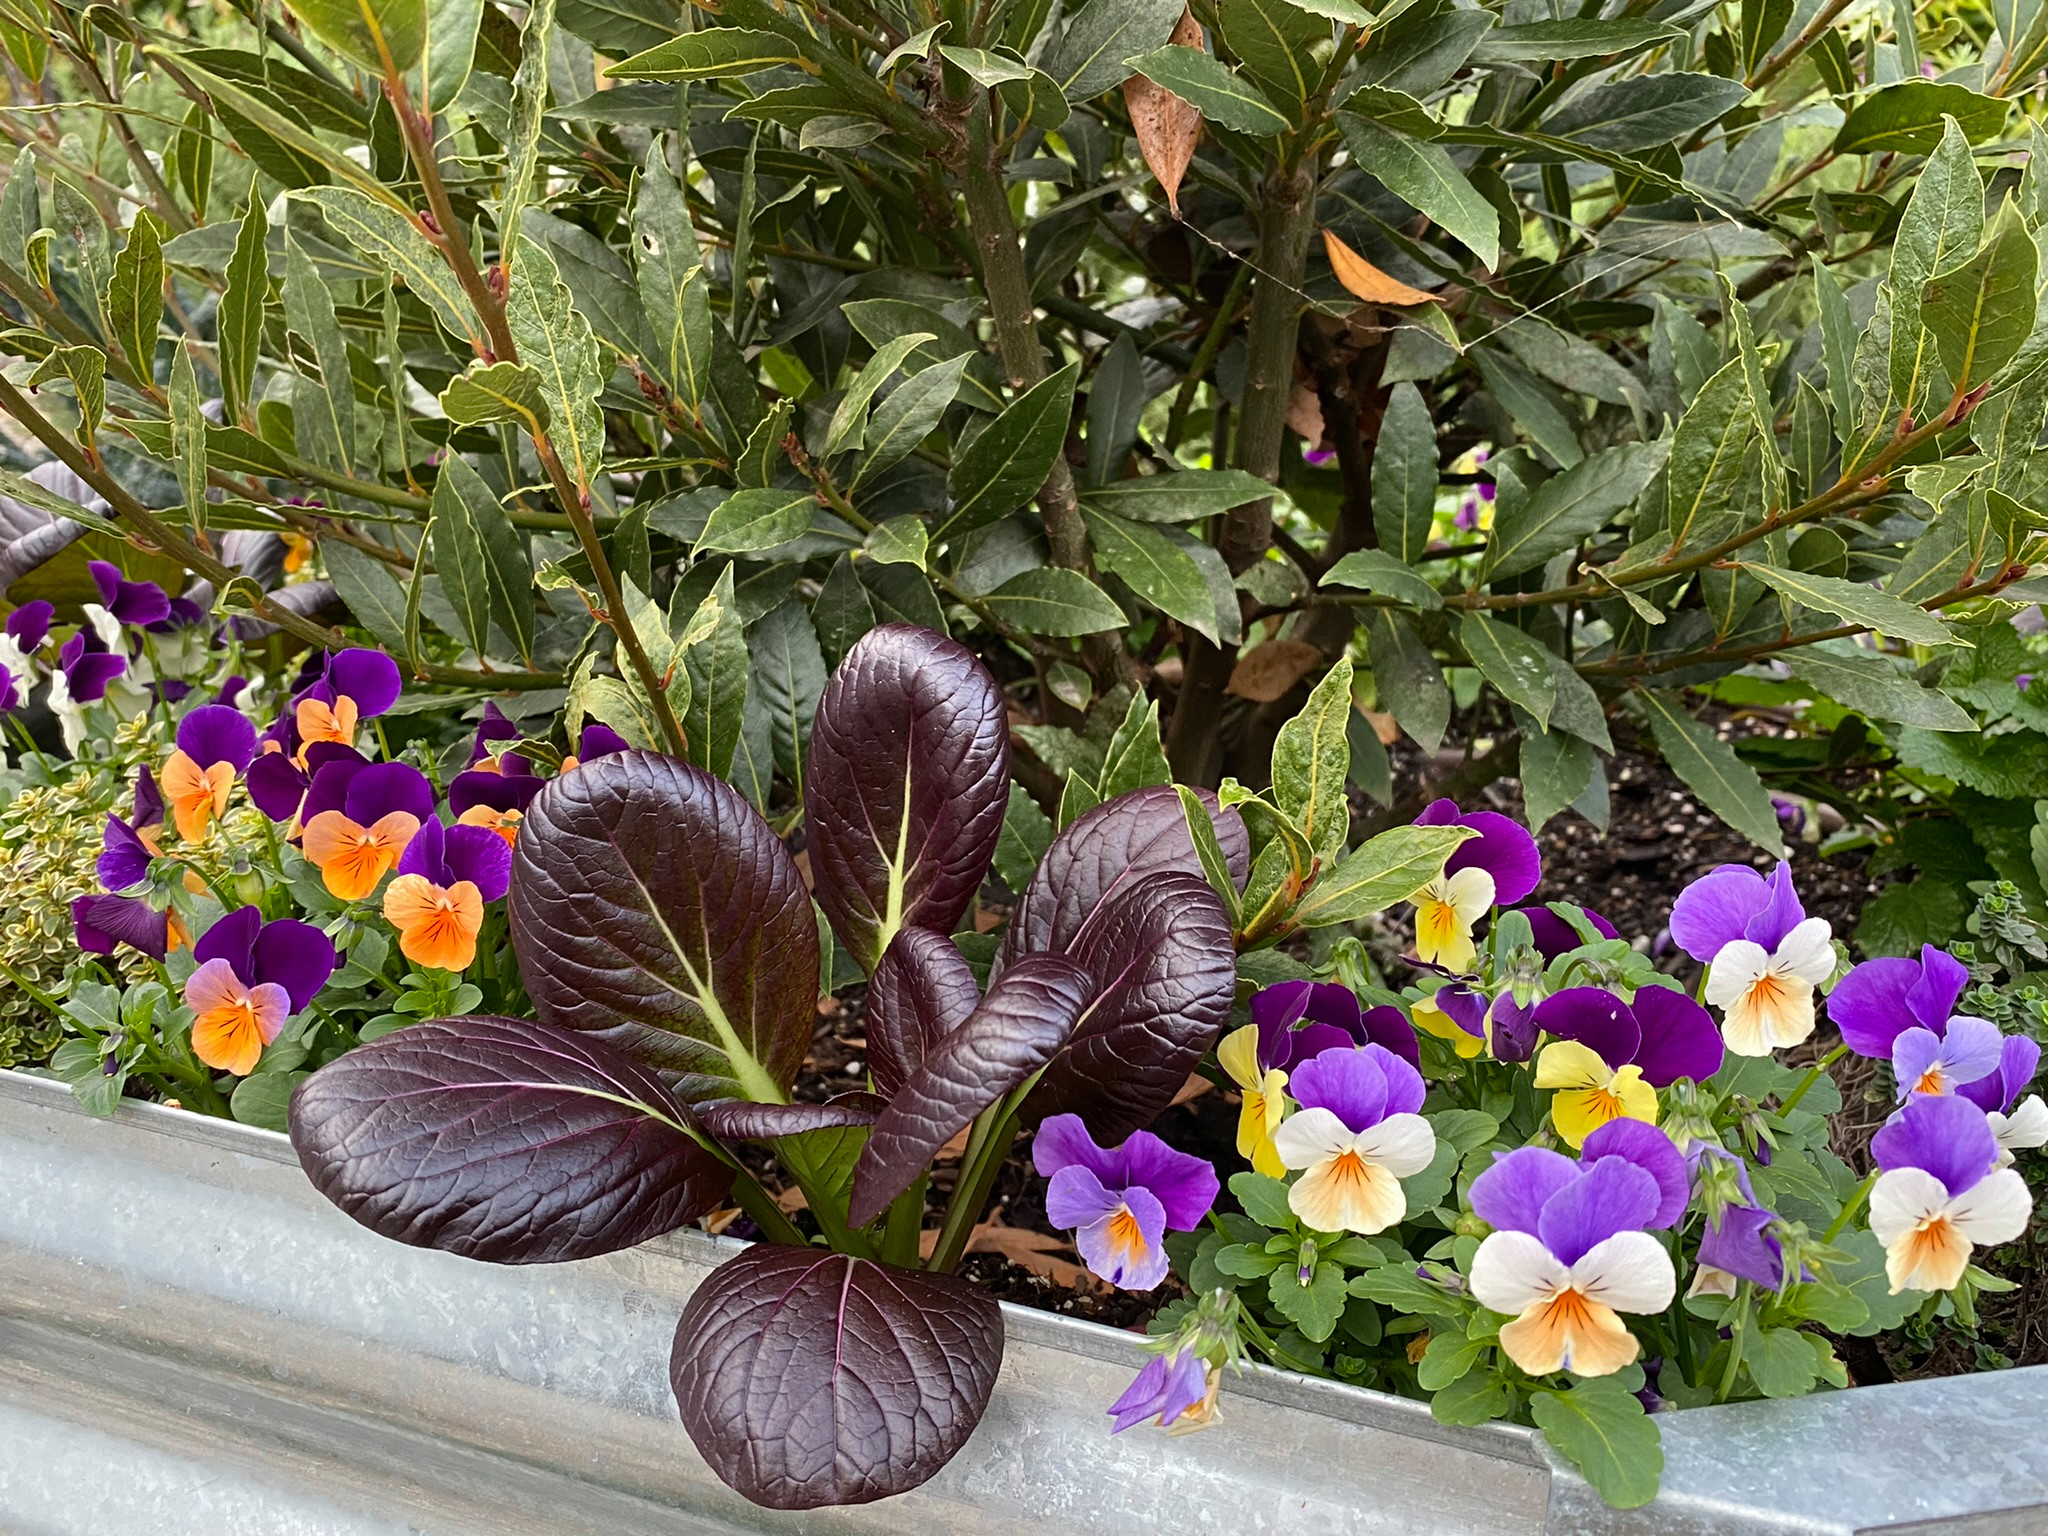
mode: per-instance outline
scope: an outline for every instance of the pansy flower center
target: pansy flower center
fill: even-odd
[[[1109,1217],[1105,1226],[1105,1239],[1109,1250],[1117,1262],[1128,1268],[1135,1268],[1145,1256],[1149,1247],[1137,1218],[1126,1204],[1120,1204]]]
[[[1937,1062],[1928,1066],[1922,1073],[1914,1085],[1912,1091],[1919,1094],[1940,1095],[1947,1091],[1946,1077],[1941,1063]]]

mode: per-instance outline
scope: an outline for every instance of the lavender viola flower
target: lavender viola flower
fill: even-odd
[[[1721,865],[1681,891],[1671,915],[1671,936],[1688,954],[1710,967],[1705,1000],[1723,1010],[1723,1035],[1729,1051],[1741,1056],[1764,1056],[1807,1039],[1815,1025],[1814,990],[1832,975],[1835,965],[1831,926],[1824,918],[1807,918],[1795,890],[1789,865],[1781,861],[1768,878],[1743,865]]]
[[[103,888],[116,893],[130,889],[146,879],[151,860],[162,852],[159,843],[164,814],[164,800],[146,764],[139,769],[130,819],[109,814],[103,836],[103,847],[95,868]]]
[[[1534,1011],[1537,1027],[1556,1038],[1538,1055],[1534,1082],[1539,1089],[1555,1089],[1550,1112],[1559,1135],[1574,1148],[1583,1147],[1593,1130],[1623,1117],[1654,1124],[1658,1116],[1657,1090],[1684,1078],[1705,1081],[1721,1068],[1724,1046],[1707,1011],[1680,991],[1646,985],[1627,1003],[1602,988],[1568,988],[1544,1000]]]
[[[1175,1151],[1150,1132],[1138,1131],[1115,1149],[1098,1147],[1076,1114],[1050,1116],[1040,1127],[1033,1143],[1033,1166],[1049,1181],[1046,1199],[1047,1219],[1056,1227],[1076,1230],[1076,1245],[1089,1269],[1116,1287],[1137,1291],[1151,1290],[1166,1278],[1169,1263],[1161,1241],[1166,1230],[1193,1230],[1212,1208],[1220,1187],[1213,1167],[1203,1159]]]
[[[1664,1134],[1639,1122],[1617,1121],[1593,1133],[1579,1163],[1545,1148],[1527,1147],[1502,1154],[1474,1181],[1469,1195],[1474,1212],[1497,1229],[1481,1243],[1470,1270],[1470,1288],[1482,1305],[1513,1318],[1500,1332],[1500,1344],[1513,1362],[1534,1376],[1567,1370],[1586,1377],[1612,1374],[1635,1360],[1641,1348],[1620,1314],[1657,1314],[1670,1305],[1676,1289],[1675,1271],[1663,1244],[1649,1234],[1682,1218],[1689,1198],[1683,1158]]]
[[[1900,1036],[1916,1028],[1939,1039],[1946,1036],[1956,1018],[1955,1007],[1970,979],[1963,964],[1942,950],[1927,944],[1918,959],[1890,957],[1863,962],[1849,971],[1836,986],[1828,1001],[1828,1014],[1851,1051],[1879,1060],[1892,1058]]]
[[[157,911],[139,899],[116,895],[98,895],[75,898],[71,904],[75,941],[82,952],[111,956],[122,943],[160,962],[173,944],[173,928],[165,913]]]
[[[1107,1411],[1114,1419],[1112,1433],[1121,1433],[1149,1419],[1156,1419],[1161,1427],[1171,1427],[1185,1415],[1205,1421],[1213,1409],[1215,1390],[1221,1376],[1190,1347],[1169,1355],[1159,1354],[1150,1358],[1127,1389]]]
[[[1870,1193],[1870,1229],[1886,1250],[1890,1291],[1950,1291],[1961,1279],[1974,1247],[2008,1242],[2025,1232],[2032,1210],[2032,1196],[2017,1169],[2000,1165],[1998,1145],[1982,1108],[1959,1096],[1914,1096],[1872,1139],[1872,1155],[1881,1172]]]
[[[358,724],[389,710],[402,692],[402,680],[395,662],[379,650],[355,647],[332,654],[326,661],[319,681],[294,697],[292,723],[301,746],[297,754],[303,766],[305,749],[315,742],[333,742],[353,747]]]
[[[1288,1087],[1301,1108],[1282,1122],[1273,1138],[1282,1165],[1301,1174],[1289,1188],[1289,1209],[1315,1231],[1377,1233],[1397,1223],[1406,1215],[1406,1196],[1399,1181],[1427,1168],[1435,1155],[1435,1132],[1419,1113],[1427,1091],[1417,1068],[1381,1045],[1324,1051],[1297,1068]]]
[[[1414,1030],[1398,1009],[1384,1004],[1363,1010],[1348,986],[1304,981],[1284,982],[1261,990],[1251,1001],[1252,1023],[1224,1038],[1217,1047],[1218,1063],[1240,1088],[1241,1104],[1236,1148],[1259,1172],[1278,1178],[1286,1172],[1272,1143],[1272,1134],[1287,1114],[1286,1084],[1293,1067],[1325,1051],[1376,1042],[1419,1067],[1420,1053]]]
[[[325,934],[308,924],[289,919],[265,923],[258,908],[247,906],[225,914],[196,943],[193,957],[200,962],[185,984],[184,999],[195,1015],[191,1028],[192,1051],[206,1065],[241,1077],[249,1074],[290,1015],[308,1006],[335,969],[335,951]]]
[[[1983,1109],[2000,1151],[2000,1166],[2011,1165],[2015,1151],[2048,1145],[2048,1107],[2038,1093],[2021,1097],[2037,1073],[2042,1048],[2027,1036],[2012,1036],[2003,1040],[1999,1064],[1995,1070],[1959,1088],[1960,1095]]]
[[[144,627],[160,623],[170,617],[172,610],[171,600],[163,588],[153,581],[128,581],[121,570],[110,562],[95,560],[88,563],[88,570],[99,594],[101,606],[116,623],[123,626]]]
[[[1693,1143],[1687,1159],[1694,1166],[1707,1223],[1701,1237],[1697,1269],[1687,1295],[1734,1295],[1738,1282],[1745,1280],[1771,1291],[1780,1291],[1788,1280],[1782,1244],[1775,1232],[1780,1218],[1757,1202],[1744,1160],[1719,1146],[1702,1141]]]
[[[1996,1025],[1975,1016],[1958,1015],[1950,1019],[1942,1035],[1917,1025],[1901,1032],[1893,1043],[1892,1064],[1897,1096],[1947,1094],[1983,1079],[1999,1069],[2004,1041]]]
[[[1462,815],[1453,801],[1442,799],[1430,804],[1416,820],[1418,826],[1458,825],[1472,828],[1480,835],[1460,845],[1448,859],[1444,873],[1408,898],[1416,910],[1416,953],[1423,961],[1437,963],[1460,972],[1469,968],[1477,951],[1472,932],[1481,918],[1496,905],[1512,905],[1529,895],[1540,881],[1542,864],[1531,833],[1504,815],[1483,811]]]
[[[194,708],[178,724],[175,749],[164,768],[163,785],[180,838],[191,843],[203,839],[210,824],[225,815],[231,791],[240,773],[250,766],[256,754],[256,732],[250,721],[237,711],[219,704]]]
[[[320,869],[327,891],[345,901],[365,899],[397,863],[415,835],[435,811],[432,785],[422,772],[405,763],[359,764],[342,760],[319,769],[303,805],[302,849],[307,859]]]

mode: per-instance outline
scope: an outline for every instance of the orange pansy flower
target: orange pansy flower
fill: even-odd
[[[178,834],[183,841],[194,842],[203,839],[210,823],[224,815],[236,776],[234,764],[223,761],[204,768],[182,750],[173,752],[161,775],[162,790],[169,802]]]
[[[306,764],[306,748],[317,742],[335,742],[353,748],[358,720],[357,706],[351,698],[344,695],[337,698],[332,705],[317,699],[301,699],[295,707],[295,724],[301,745],[294,760],[303,768]]]
[[[484,902],[476,883],[464,879],[444,888],[415,873],[393,879],[384,896],[384,915],[399,933],[401,951],[415,966],[460,972],[475,960],[477,937],[482,926]]]
[[[353,901],[367,897],[394,866],[421,824],[418,817],[406,811],[392,811],[365,828],[338,809],[319,812],[303,829],[302,852],[321,870],[328,891],[341,899]]]
[[[245,1077],[255,1068],[266,1045],[276,1039],[290,1013],[290,997],[283,986],[263,982],[251,988],[243,984],[228,961],[216,958],[201,965],[187,982],[183,996],[196,1013],[191,1029],[192,1051],[208,1067]]]

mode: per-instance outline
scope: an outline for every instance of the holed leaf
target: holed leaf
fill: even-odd
[[[851,1256],[763,1244],[749,1249],[711,1274],[692,1296],[678,1325],[670,1376],[686,1430],[710,1467],[742,1496],[769,1508],[800,1509],[870,1502],[915,1488],[936,1473],[964,1444],[985,1411],[1003,1352],[1001,1308],[986,1293],[952,1277],[890,1268]]]
[[[1070,960],[1054,955],[1030,955],[1004,971],[971,1015],[935,1045],[882,1112],[855,1166],[848,1221],[857,1227],[875,1219],[912,1183],[951,1136],[1049,1062],[1066,1043],[1097,990],[1095,978]]]
[[[315,1187],[353,1219],[393,1240],[501,1263],[553,1262],[605,1254],[675,1229],[716,1207],[731,1185],[732,1172],[687,1130],[688,1113],[654,1074],[599,1040],[532,1020],[477,1016],[418,1023],[349,1052],[307,1078],[291,1097],[290,1134],[302,1165]]]
[[[772,830],[737,790],[692,765],[637,750],[598,758],[550,782],[529,808],[515,847],[510,919],[522,976],[539,1015],[554,1025],[599,1035],[648,1065],[674,1076],[685,1098],[784,1099],[811,1039],[819,958],[817,927],[798,871]]]
[[[980,1001],[980,991],[969,964],[949,936],[926,928],[904,927],[896,933],[871,977],[866,1003],[865,1022],[869,1068],[877,1090],[887,1098],[896,1095],[941,1041],[971,1015]]]
[[[816,897],[840,942],[871,973],[897,931],[907,925],[952,932],[984,878],[1000,835],[1008,791],[1008,738],[1002,693],[978,660],[956,641],[911,625],[886,625],[869,632],[853,647],[826,687],[813,727],[804,798]]]

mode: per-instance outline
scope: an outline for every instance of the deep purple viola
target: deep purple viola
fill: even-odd
[[[431,782],[417,769],[404,762],[370,764],[341,757],[316,771],[301,808],[301,846],[306,858],[321,870],[324,884],[331,893],[349,902],[366,898],[397,863],[424,822],[433,819],[435,799]]]
[[[1049,1180],[1046,1199],[1047,1219],[1056,1227],[1075,1230],[1077,1247],[1090,1270],[1117,1287],[1137,1291],[1151,1290],[1165,1279],[1169,1265],[1162,1238],[1167,1230],[1193,1230],[1211,1210],[1220,1187],[1214,1168],[1201,1158],[1176,1151],[1150,1132],[1137,1131],[1115,1149],[1098,1147],[1078,1115],[1054,1115],[1041,1124],[1033,1144],[1034,1167]]]
[[[525,757],[514,752],[493,753],[493,742],[519,739],[520,729],[492,703],[487,703],[473,743],[469,766],[455,777],[448,788],[448,805],[460,823],[489,828],[511,843],[524,813],[545,784]]]
[[[486,905],[505,896],[510,884],[511,848],[493,829],[461,825],[445,828],[432,814],[423,819],[397,863],[397,874],[384,893],[383,913],[399,934],[402,953],[417,966],[459,972],[473,962]]]
[[[582,763],[600,757],[631,750],[631,744],[611,728],[600,723],[592,722],[585,725],[578,739],[577,751],[564,759],[561,772],[567,773]]]
[[[101,884],[107,891],[121,892],[141,883],[147,877],[150,861],[161,852],[158,842],[165,813],[164,799],[147,765],[140,766],[129,819],[109,814],[103,836],[103,849],[95,867]]]
[[[167,916],[138,899],[117,895],[78,896],[71,904],[75,941],[82,952],[111,956],[123,943],[159,962],[169,949],[172,931]]]
[[[184,1000],[194,1013],[190,1039],[194,1054],[207,1065],[242,1077],[250,1073],[291,1014],[307,1007],[332,975],[337,960],[331,942],[319,929],[290,918],[265,923],[258,908],[247,905],[226,914],[202,935],[193,949],[198,965],[184,987]]]
[[[1567,920],[1547,906],[1539,905],[1515,909],[1530,923],[1534,945],[1546,963],[1583,946],[1587,942]],[[1592,909],[1580,908],[1581,914],[1594,929],[1609,940],[1618,938],[1618,933],[1611,923]]]
[[[32,655],[41,648],[47,637],[55,611],[54,604],[40,599],[20,605],[9,614],[5,622],[4,631],[23,655]]]
[[[304,761],[306,748],[316,742],[333,742],[353,747],[358,724],[388,711],[397,702],[403,687],[397,664],[381,651],[353,647],[330,655],[319,680],[295,697],[291,718],[300,746],[295,755]]]
[[[296,742],[287,747],[269,750],[272,738],[265,737],[265,748],[248,768],[245,783],[250,799],[272,822],[289,823],[298,818],[316,776],[332,763],[348,763],[359,767],[367,765],[368,759],[354,748],[331,742],[315,743],[305,749],[301,763]]]
[[[102,701],[110,684],[129,670],[126,657],[109,651],[96,633],[82,627],[59,647],[57,676],[62,680],[63,699],[52,698],[53,707],[62,702],[84,704]]]
[[[99,594],[100,604],[117,623],[126,626],[144,627],[161,623],[172,615],[172,603],[164,589],[155,582],[126,580],[121,570],[110,562],[95,560],[88,563],[88,570]]]
[[[1599,987],[1568,988],[1544,1000],[1534,1011],[1538,1028],[1556,1038],[1537,1057],[1535,1086],[1557,1090],[1551,1106],[1552,1120],[1562,1138],[1573,1147],[1583,1146],[1596,1128],[1623,1117],[1654,1124],[1658,1111],[1656,1091],[1683,1078],[1704,1081],[1720,1069],[1724,1055],[1722,1041],[1705,1009],[1681,992],[1658,986],[1645,986],[1628,1002]]]
[[[1742,1056],[1764,1056],[1807,1039],[1815,1025],[1814,991],[1834,973],[1835,961],[1831,927],[1825,918],[1807,917],[1793,884],[1790,866],[1781,861],[1767,878],[1746,865],[1721,865],[1682,890],[1671,913],[1671,936],[1688,954],[1710,967],[1704,998],[1724,1011],[1723,1034],[1729,1051]]]
[[[1443,873],[1408,898],[1416,910],[1416,952],[1420,959],[1461,972],[1468,970],[1477,951],[1473,933],[1480,920],[1494,907],[1516,904],[1533,892],[1541,879],[1541,864],[1536,842],[1527,830],[1503,814],[1485,811],[1461,813],[1453,801],[1441,799],[1432,803],[1416,819],[1417,826],[1466,826],[1480,834],[1460,845],[1448,860]]]

